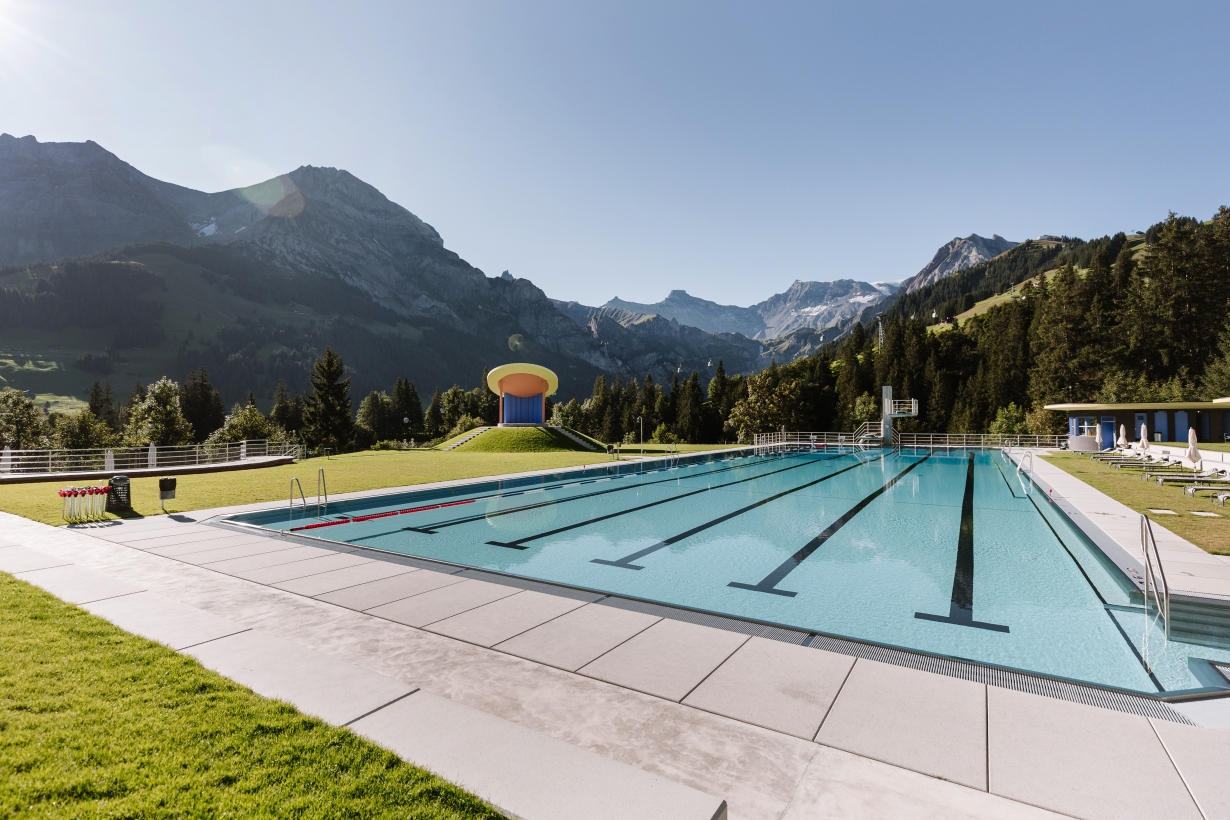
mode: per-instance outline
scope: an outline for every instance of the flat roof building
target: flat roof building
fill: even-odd
[[[1195,430],[1199,442],[1224,442],[1230,434],[1230,396],[1209,401],[1098,403],[1071,403],[1047,405],[1045,409],[1064,412],[1068,415],[1069,435],[1096,437],[1100,427],[1104,447],[1110,447],[1117,440],[1121,424],[1128,430],[1128,441],[1138,440],[1142,423],[1146,425],[1152,441],[1187,442],[1189,428]]]
[[[542,426],[546,420],[546,397],[555,393],[558,388],[558,379],[554,372],[542,366],[526,363],[513,363],[500,366],[490,371],[487,376],[487,386],[500,397],[499,414],[499,426]]]

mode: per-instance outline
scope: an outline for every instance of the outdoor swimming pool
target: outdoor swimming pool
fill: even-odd
[[[624,463],[572,472],[353,500],[233,516],[230,521],[691,609],[1139,692],[1188,690],[1216,684],[1217,676],[1206,660],[1230,661],[1230,651],[1164,640],[1160,627],[1151,624],[1126,578],[1036,488],[1032,488],[998,452],[846,450],[824,452],[718,457],[673,465]]]

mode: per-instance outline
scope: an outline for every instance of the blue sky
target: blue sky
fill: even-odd
[[[1225,79],[1230,3],[639,3],[286,3],[0,0],[0,131],[51,141],[94,140],[154,177],[209,191],[253,183],[304,164],[346,168],[435,226],[450,248],[492,276],[508,268],[556,297],[597,304],[611,297],[654,302],[676,287],[722,303],[751,304],[785,288],[795,279],[897,280],[917,272],[944,241],[973,232],[1019,240],[1044,233],[1092,236],[1147,227],[1171,210],[1205,218],[1230,200],[1230,83]]]

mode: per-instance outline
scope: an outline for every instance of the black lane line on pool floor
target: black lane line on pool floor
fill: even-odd
[[[931,457],[930,453],[918,461],[913,463],[883,486],[862,500],[839,518],[758,583],[753,585],[737,582],[729,582],[728,587],[789,597],[797,596],[797,592],[775,589],[778,584],[847,523],[873,501],[897,483],[904,476]]]
[[[646,488],[657,484],[711,477],[729,471],[760,466],[765,462],[735,465],[708,472],[674,476],[641,483],[623,485],[590,493],[584,493],[567,497],[484,514],[473,515],[421,527],[410,526],[387,532],[355,539],[357,541],[403,532],[414,532],[422,534],[436,534],[437,530],[458,525],[574,501],[594,498],[600,496],[628,490]],[[591,479],[580,483],[593,483],[604,479]],[[494,497],[511,497],[516,494],[491,496]],[[569,485],[547,489],[564,489]],[[797,456],[791,455],[786,458],[792,458]],[[820,461],[829,459],[814,459]]]
[[[1006,633],[1010,631],[1008,626],[977,621],[973,617],[974,579],[974,486],[975,466],[973,453],[968,456],[966,479],[959,532],[957,552],[949,615],[943,616],[920,612],[915,613],[914,618]]]
[[[1139,663],[1144,671],[1160,692],[1168,691],[1150,668],[1116,616],[1111,610],[1111,605],[1106,600],[1083,566],[1035,501],[1031,494],[1027,494],[1027,498],[1056,540],[1068,555],[1103,606],[1103,610]],[[1008,481],[1001,467],[1000,472],[1007,485]],[[1053,503],[1048,496],[1048,503]]]
[[[522,550],[527,549],[527,543],[550,536],[660,505],[684,499],[702,493],[725,488],[760,479],[820,462],[844,457],[851,454],[844,454],[806,462],[782,469],[714,486],[701,488],[696,490],[612,513],[584,521],[517,539],[510,542],[487,541],[486,544],[507,548]]]
[[[616,560],[590,559],[594,563],[633,570],[640,570],[646,567],[630,563],[698,533],[783,497],[818,484],[861,466],[883,458],[882,454],[877,458],[855,464],[815,480],[781,492],[729,513]]]

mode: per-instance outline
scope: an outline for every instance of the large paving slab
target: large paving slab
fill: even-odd
[[[430,631],[484,646],[490,646],[499,643],[584,605],[583,601],[532,591],[524,591],[436,622],[427,627]]]
[[[1147,718],[991,686],[987,690],[989,788],[992,793],[1087,820],[1201,820],[1199,812]]]
[[[809,740],[814,737],[854,663],[854,658],[753,636],[684,699],[685,704]]]
[[[521,593],[520,589],[467,578],[460,583],[447,585],[372,609],[367,613],[411,626],[422,627],[502,598]]]
[[[237,577],[263,584],[272,584],[345,568],[371,563],[372,559],[349,553],[334,553],[332,554],[253,570],[233,572]]]
[[[232,575],[257,569],[335,554],[339,552],[310,546],[295,546],[288,549],[231,559],[209,562],[201,565],[218,572]]]
[[[805,772],[789,805],[779,820],[816,820],[823,818],[851,820],[1057,820],[1064,816],[1055,813],[842,751],[821,746]]]
[[[660,617],[598,604],[588,604],[497,645],[498,649],[527,659],[572,671],[580,668],[658,622]]]
[[[367,563],[272,584],[281,589],[310,597],[412,572],[416,571],[414,567],[407,566],[384,561],[372,561]]]
[[[194,554],[214,551],[228,547],[264,544],[284,548],[297,545],[280,539],[262,537],[245,534],[222,534],[218,538],[197,540],[184,543],[176,541],[164,546],[151,547],[144,552],[170,557],[180,557]]]
[[[120,628],[166,645],[173,649],[179,650],[209,641],[246,631],[247,627],[152,592],[139,592],[134,594],[101,600],[82,605],[84,609],[111,622]]]
[[[662,620],[580,669],[582,674],[632,689],[679,702],[748,640],[748,636],[674,620]]]
[[[815,738],[819,743],[976,788],[986,790],[986,687],[982,684],[859,658]]]
[[[144,534],[140,537],[127,539],[121,542],[128,546],[144,550],[175,544],[184,544],[225,538],[238,537],[237,533],[212,527],[201,527],[193,530],[184,532],[172,531],[164,533],[156,533]]]
[[[1225,820],[1230,817],[1230,732],[1185,725],[1168,721],[1152,720],[1153,726],[1195,800],[1207,820]]]
[[[185,650],[207,667],[249,688],[265,697],[286,700],[301,710],[334,724],[344,725],[414,691],[415,687],[269,634],[253,630],[196,645]]]
[[[548,820],[658,820],[726,820],[725,801],[653,774],[611,760],[512,723],[425,692],[419,692],[352,724],[352,730],[490,801],[510,816]]]
[[[36,550],[21,546],[0,546],[0,570],[11,574],[67,565],[72,562]]]
[[[36,585],[70,603],[81,604],[143,591],[143,587],[124,582],[100,573],[74,565],[70,565],[17,573],[16,577]]]
[[[201,565],[257,555],[269,554],[297,548],[299,545],[271,539],[262,539],[258,541],[250,541],[220,546],[215,542],[199,542],[195,544],[151,550],[151,552],[187,563]]]
[[[466,579],[461,576],[429,570],[417,570],[410,573],[362,584],[315,596],[319,600],[356,610],[364,611],[448,585],[460,583]]]

